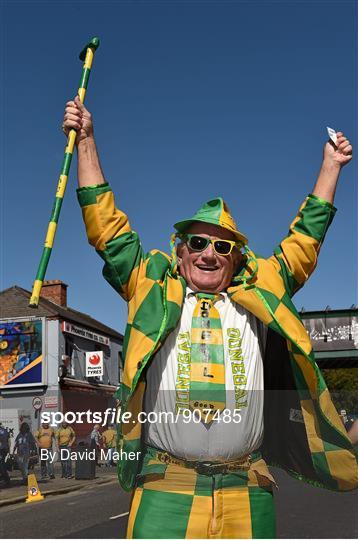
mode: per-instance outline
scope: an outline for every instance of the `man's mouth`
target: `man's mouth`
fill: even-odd
[[[198,268],[202,271],[208,272],[212,272],[218,270],[218,267],[216,266],[211,266],[197,265],[197,269]]]

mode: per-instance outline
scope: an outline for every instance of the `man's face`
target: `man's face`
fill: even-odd
[[[229,285],[242,256],[236,246],[228,256],[219,255],[215,252],[211,242],[204,251],[200,252],[192,251],[186,243],[182,243],[177,246],[178,266],[180,274],[186,281],[188,286],[195,292],[202,292],[217,293],[226,289]],[[215,225],[199,222],[195,222],[185,231],[189,234],[196,234],[209,237],[213,239],[230,240],[235,240],[235,236],[230,231]]]
[[[48,429],[49,428],[49,424],[47,423],[43,423],[42,426],[44,429]]]

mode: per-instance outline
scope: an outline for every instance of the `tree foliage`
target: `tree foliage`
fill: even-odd
[[[333,368],[329,369],[323,369],[321,370],[327,386],[331,393],[332,399],[338,411],[345,409],[347,413],[357,415],[358,413],[358,368],[340,368],[336,369]]]

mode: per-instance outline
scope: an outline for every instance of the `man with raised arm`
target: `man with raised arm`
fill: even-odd
[[[220,198],[209,200],[194,215],[175,224],[176,233],[171,236],[171,256],[156,250],[144,253],[137,234],[131,228],[126,215],[116,208],[112,192],[102,173],[95,144],[91,115],[77,98],[66,105],[63,128],[66,135],[71,127],[77,130],[79,197],[89,241],[104,261],[104,277],[128,303],[128,321],[124,343],[124,376],[116,395],[122,404],[122,410],[131,413],[131,421],[121,423],[120,447],[129,457],[119,462],[119,479],[124,490],[134,490],[127,532],[128,538],[269,538],[275,537],[275,518],[272,489],[276,484],[266,465],[279,466],[297,478],[315,485],[339,491],[351,490],[358,486],[358,470],[356,456],[314,359],[311,343],[291,299],[315,268],[320,247],[334,215],[333,199],[341,168],[352,159],[352,146],[340,131],[336,143],[325,143],[322,166],[312,193],[306,197],[286,236],[268,259],[258,257],[249,248],[245,235],[238,230],[225,202]],[[141,456],[139,460],[130,460],[130,455]]]

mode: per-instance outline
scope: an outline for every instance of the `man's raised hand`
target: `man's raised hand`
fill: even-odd
[[[337,140],[336,145],[331,141],[329,141],[325,144],[323,160],[326,165],[335,166],[340,168],[349,162],[352,158],[352,146],[349,140],[344,136],[343,132],[337,132]]]
[[[325,144],[323,154],[323,162],[316,182],[312,194],[333,204],[334,202],[335,192],[342,167],[352,159],[352,146],[342,132],[336,132],[337,140],[335,145],[331,140]]]
[[[72,128],[77,131],[76,144],[77,146],[82,141],[92,136],[93,136],[93,125],[91,113],[89,112],[81,102],[77,95],[74,100],[66,103],[64,118],[62,128],[67,137],[69,132]]]

